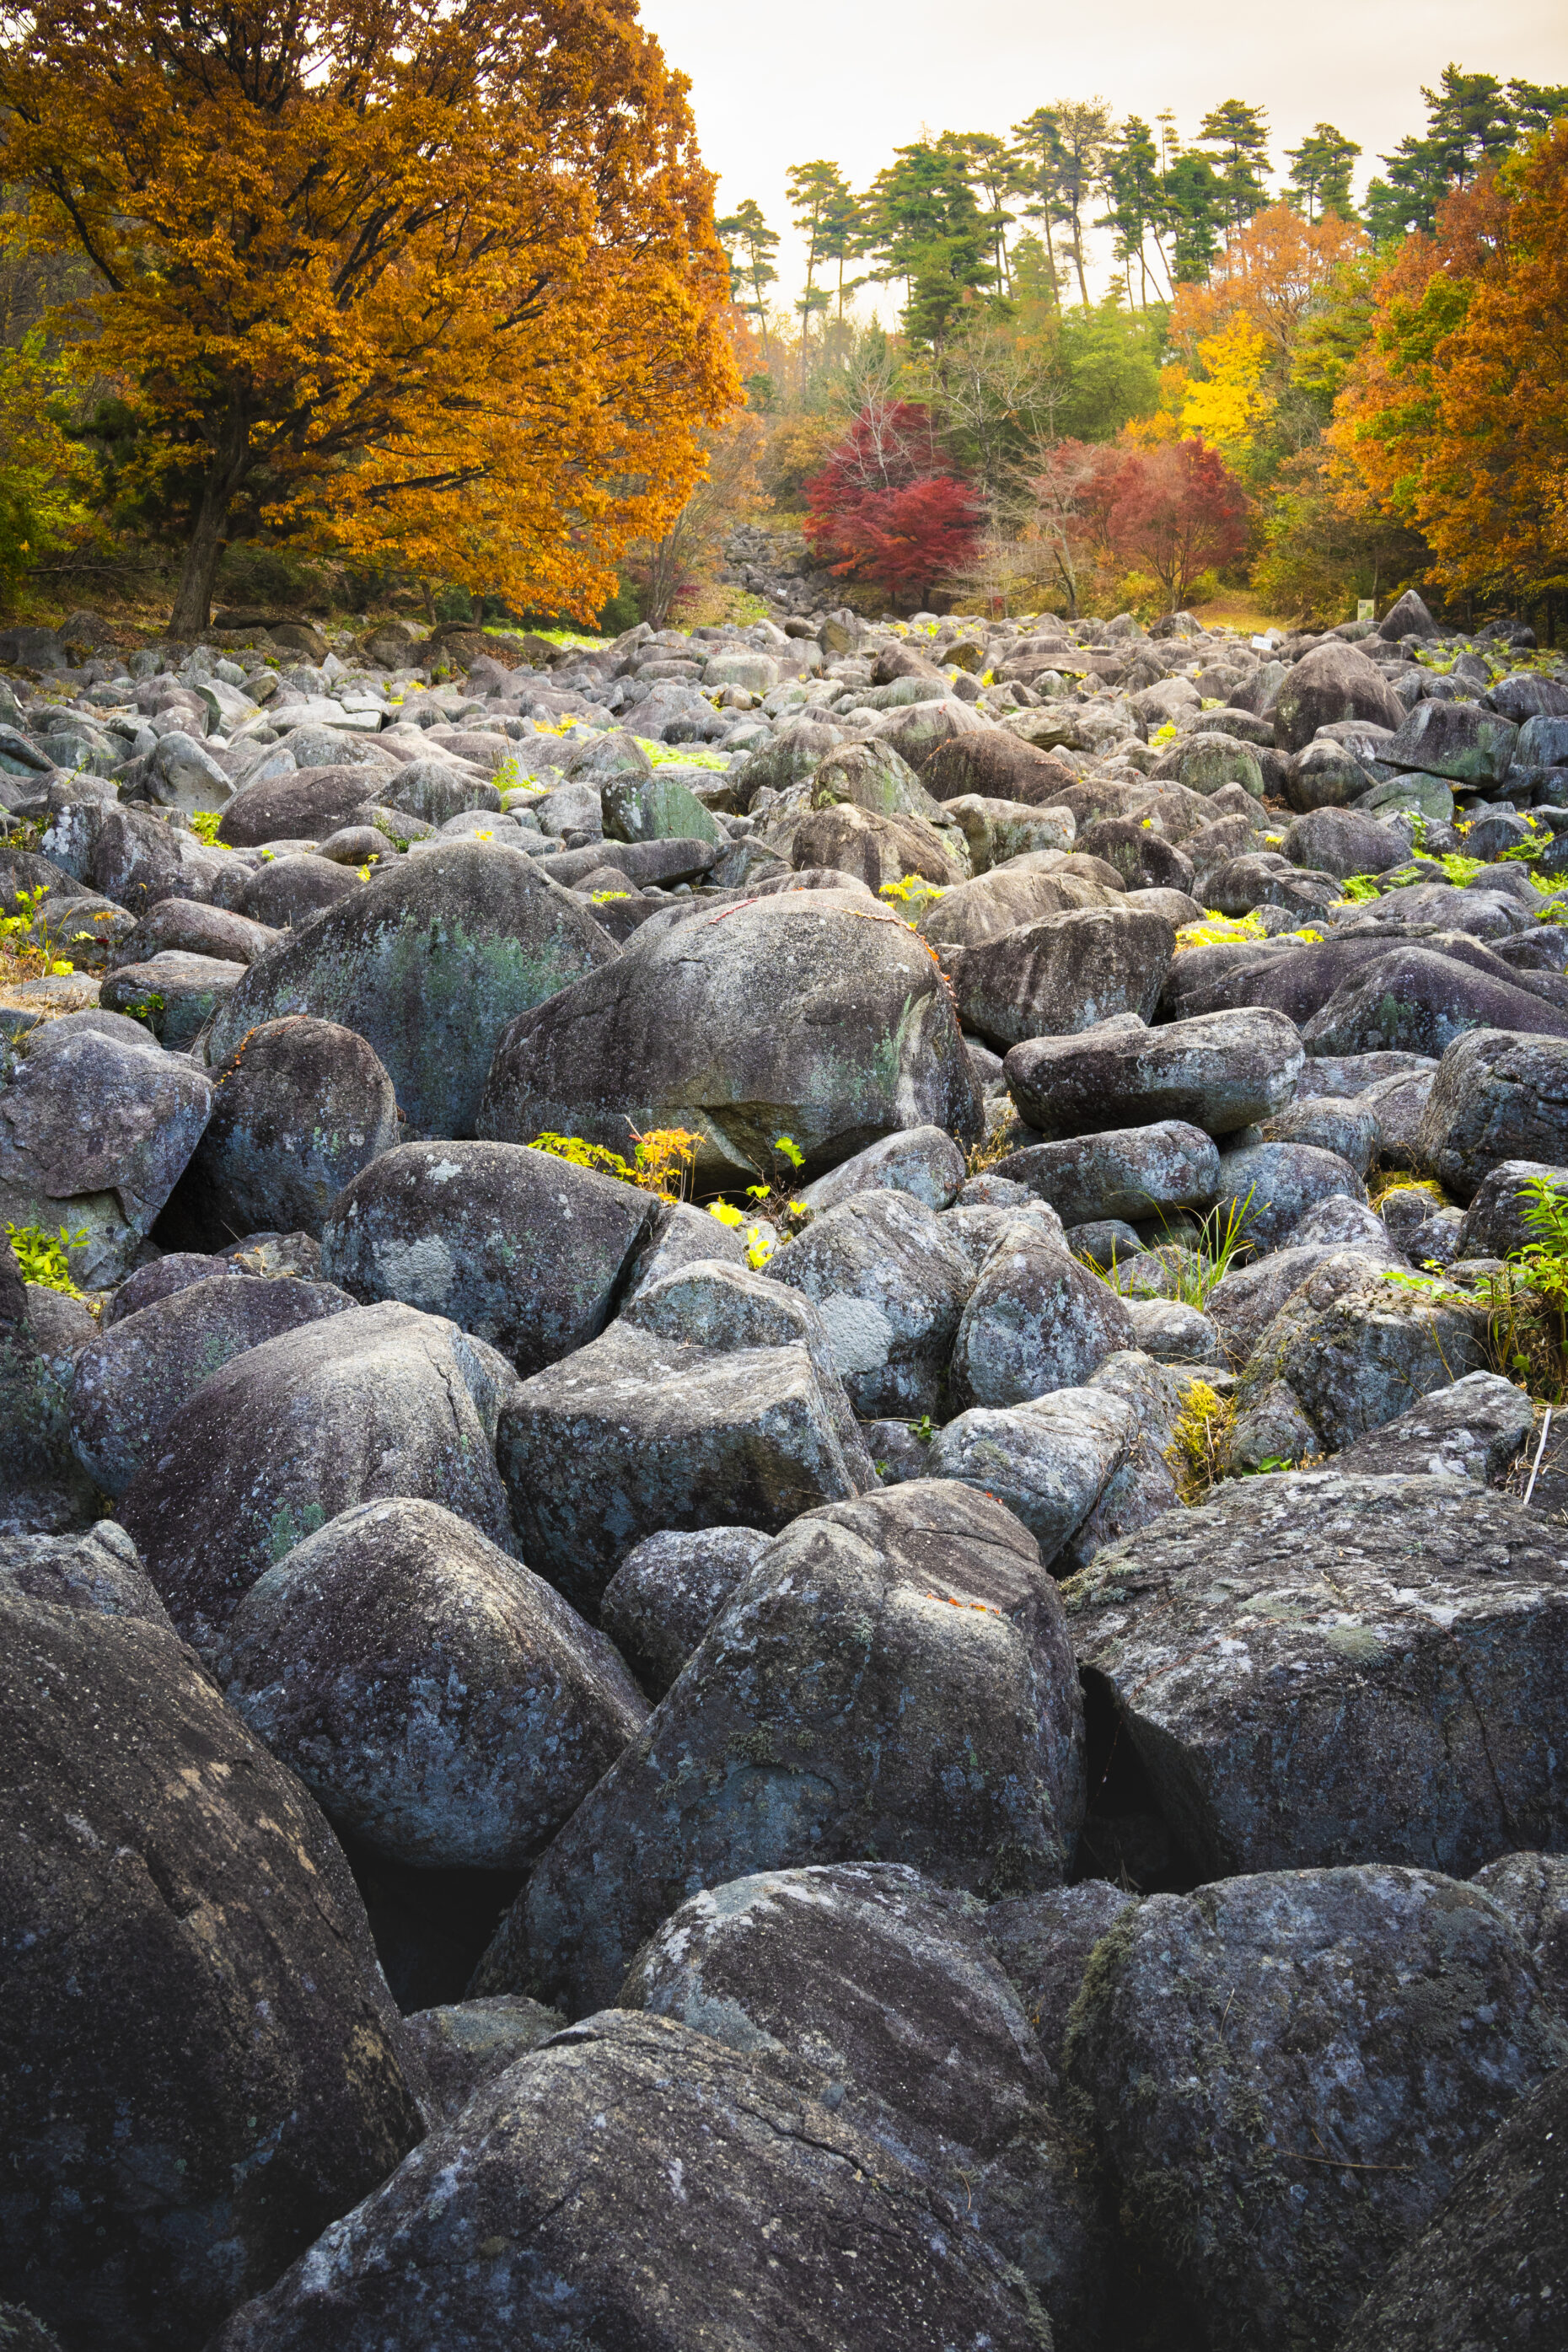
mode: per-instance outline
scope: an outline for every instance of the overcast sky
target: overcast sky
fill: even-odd
[[[1250,5],[1245,0],[1106,0],[1055,8],[1036,0],[903,0],[895,7],[837,0],[643,0],[641,14],[671,63],[689,77],[703,155],[719,174],[721,213],[753,196],[783,236],[780,295],[797,292],[805,267],[789,223],[784,181],[789,165],[823,156],[839,163],[858,190],[925,128],[1005,134],[1037,107],[1060,99],[1106,98],[1117,121],[1134,112],[1149,121],[1169,106],[1188,142],[1209,107],[1234,96],[1266,110],[1278,179],[1283,154],[1320,121],[1331,122],[1363,148],[1356,191],[1402,136],[1426,127],[1421,85],[1434,86],[1445,64],[1539,82],[1568,82],[1568,4],[1554,0],[1308,0],[1308,5]],[[1097,293],[1111,267],[1104,239]],[[896,289],[879,289],[883,305],[897,302]]]

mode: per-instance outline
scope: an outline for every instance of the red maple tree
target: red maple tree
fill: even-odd
[[[1120,559],[1143,562],[1166,590],[1172,609],[1179,608],[1203,571],[1237,560],[1245,551],[1247,540],[1247,494],[1218,455],[1195,438],[1130,453],[1124,463],[1106,523],[1109,541]]]
[[[822,469],[804,485],[809,514],[804,529],[836,577],[873,582],[897,598],[922,603],[935,581],[966,565],[976,552],[985,516],[980,500],[943,456],[929,412],[921,404],[879,398],[867,403]]]

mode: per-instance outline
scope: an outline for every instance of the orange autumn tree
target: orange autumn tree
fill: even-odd
[[[230,517],[279,527],[301,546],[382,560],[587,618],[614,589],[616,555],[677,513],[702,467],[699,429],[729,413],[740,393],[720,319],[729,287],[685,92],[627,0],[47,0],[8,19],[0,51],[0,178],[29,191],[34,243],[86,257],[91,292],[51,322],[100,374],[119,379],[138,426],[132,480],[187,504],[188,536],[171,626],[180,635],[203,627]]]
[[[1374,331],[1337,404],[1331,439],[1383,509],[1421,529],[1434,555],[1433,576],[1447,591],[1552,595],[1568,589],[1568,121],[1559,121],[1552,132],[1491,178],[1453,194],[1438,209],[1436,235],[1412,236],[1377,287]]]

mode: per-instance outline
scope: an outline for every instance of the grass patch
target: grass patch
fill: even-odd
[[[1235,1403],[1200,1379],[1191,1383],[1164,1455],[1183,1502],[1192,1507],[1203,1502],[1227,1469],[1237,1415]]]

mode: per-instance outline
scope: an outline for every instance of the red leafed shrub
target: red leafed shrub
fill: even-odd
[[[873,582],[893,595],[921,603],[937,579],[966,565],[976,552],[985,516],[974,492],[951,469],[940,448],[928,411],[915,404],[879,399],[867,404],[824,467],[805,485],[809,514],[804,529],[837,577]]]
[[[1108,541],[1121,560],[1142,562],[1167,591],[1173,609],[1182,605],[1191,586],[1204,571],[1238,559],[1247,543],[1247,499],[1242,488],[1218,455],[1196,438],[1129,453],[1118,478],[1106,524]]]

